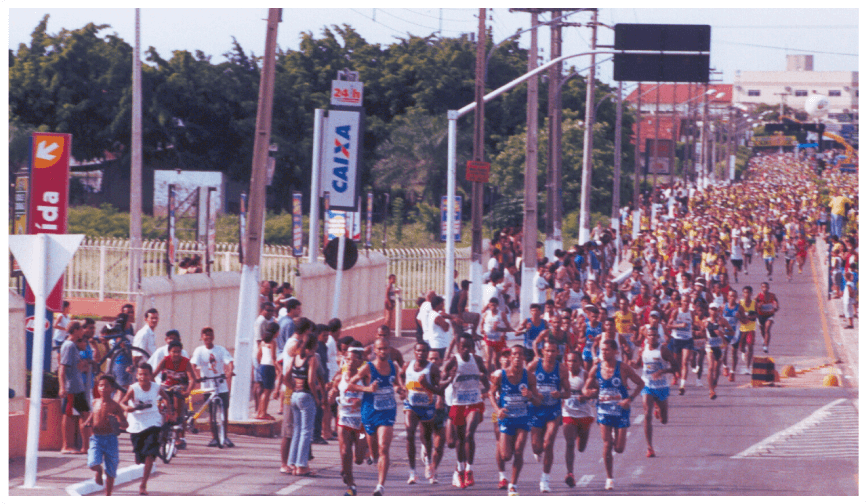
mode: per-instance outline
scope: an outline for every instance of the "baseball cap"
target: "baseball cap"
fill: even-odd
[[[661,315],[659,311],[653,310],[655,311],[651,311],[649,315],[650,317],[654,317],[661,318]]]
[[[719,309],[720,307],[720,305],[718,303],[714,302],[709,305],[708,308],[713,309]]]

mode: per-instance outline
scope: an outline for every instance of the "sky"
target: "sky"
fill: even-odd
[[[711,67],[723,73],[713,76],[725,83],[733,83],[736,71],[785,70],[786,54],[813,54],[815,71],[858,71],[859,10],[854,8],[812,9],[743,8],[707,9],[664,8],[650,9],[629,8],[599,8],[599,21],[611,27],[618,23],[711,24]],[[324,9],[283,9],[283,20],[278,29],[278,46],[284,50],[297,49],[301,32],[310,32],[319,37],[324,26],[349,24],[370,43],[389,44],[408,34],[425,36],[442,30],[443,36],[451,37],[478,31],[477,9],[455,8],[359,8],[350,6]],[[174,50],[201,50],[216,63],[225,59],[221,55],[230,50],[233,35],[248,53],[263,54],[267,8],[231,9],[141,8],[141,53],[152,45],[167,60]],[[54,34],[63,29],[78,29],[90,22],[111,25],[101,35],[115,33],[132,45],[134,41],[134,9],[32,7],[18,0],[9,1],[8,46],[15,52],[20,43],[29,44],[30,34],[45,14],[49,14],[48,32]],[[494,41],[499,43],[520,29],[528,29],[530,14],[510,11],[506,8],[488,9],[487,25],[492,28]],[[566,21],[586,26],[565,28],[563,32],[563,54],[575,54],[589,50],[591,31],[586,25],[591,16],[589,12],[578,12],[567,17]],[[598,56],[597,79],[612,84],[612,62],[603,62],[610,56]],[[550,30],[542,26],[538,36],[544,62],[549,59]],[[603,27],[599,29],[599,45],[613,45],[613,30]],[[580,71],[589,65],[589,57],[578,57],[567,62]],[[529,48],[529,32],[520,37],[520,46]],[[550,14],[543,14],[541,20],[550,20]]]

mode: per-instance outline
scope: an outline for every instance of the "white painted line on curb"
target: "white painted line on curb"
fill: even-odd
[[[274,493],[280,495],[289,495],[307,485],[311,484],[316,480],[310,479],[304,479],[306,480],[299,481],[281,489]]]
[[[81,482],[69,485],[65,489],[68,495],[77,496],[88,495],[103,490],[104,486],[97,485],[93,478]],[[126,467],[119,469],[114,483],[115,487],[140,478],[143,476],[144,464],[140,464]],[[152,475],[158,472],[155,467],[150,474]],[[103,478],[106,478],[105,474],[103,472]]]

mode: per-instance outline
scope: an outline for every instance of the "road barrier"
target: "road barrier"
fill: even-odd
[[[773,386],[775,379],[774,361],[772,357],[754,356],[752,365],[751,386],[755,387],[762,386]]]

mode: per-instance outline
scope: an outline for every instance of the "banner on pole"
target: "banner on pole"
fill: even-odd
[[[302,240],[303,236],[302,221],[302,193],[298,192],[292,192],[292,211],[293,233],[293,256],[298,257],[303,256],[303,244]]]
[[[373,209],[373,193],[368,191],[367,196],[367,207],[366,205],[367,212],[366,219],[365,242],[365,248],[371,248],[372,246],[371,240],[372,236],[372,229],[373,225],[372,221]]]
[[[29,218],[27,234],[65,234],[67,230],[68,197],[69,185],[69,160],[72,138],[71,134],[53,133],[33,133],[31,137],[30,166],[30,187]],[[62,307],[62,295],[63,277],[61,276],[47,298],[46,304],[49,310],[60,313]],[[25,303],[35,304],[35,299],[29,285],[25,294]]]
[[[175,206],[176,208],[176,193],[174,185],[170,184],[168,187],[168,198],[167,202],[168,218],[168,232],[167,255],[167,262],[170,273],[177,261],[176,254],[178,245],[176,235]]]
[[[239,263],[243,263],[244,252],[243,245],[245,239],[246,227],[246,213],[247,197],[246,193],[242,193],[240,199],[239,228]]]
[[[461,217],[462,197],[456,194],[455,199],[454,222],[454,238],[456,242],[461,242]],[[447,227],[448,223],[447,206],[448,196],[441,196],[441,230],[440,241],[444,242],[447,241]]]

